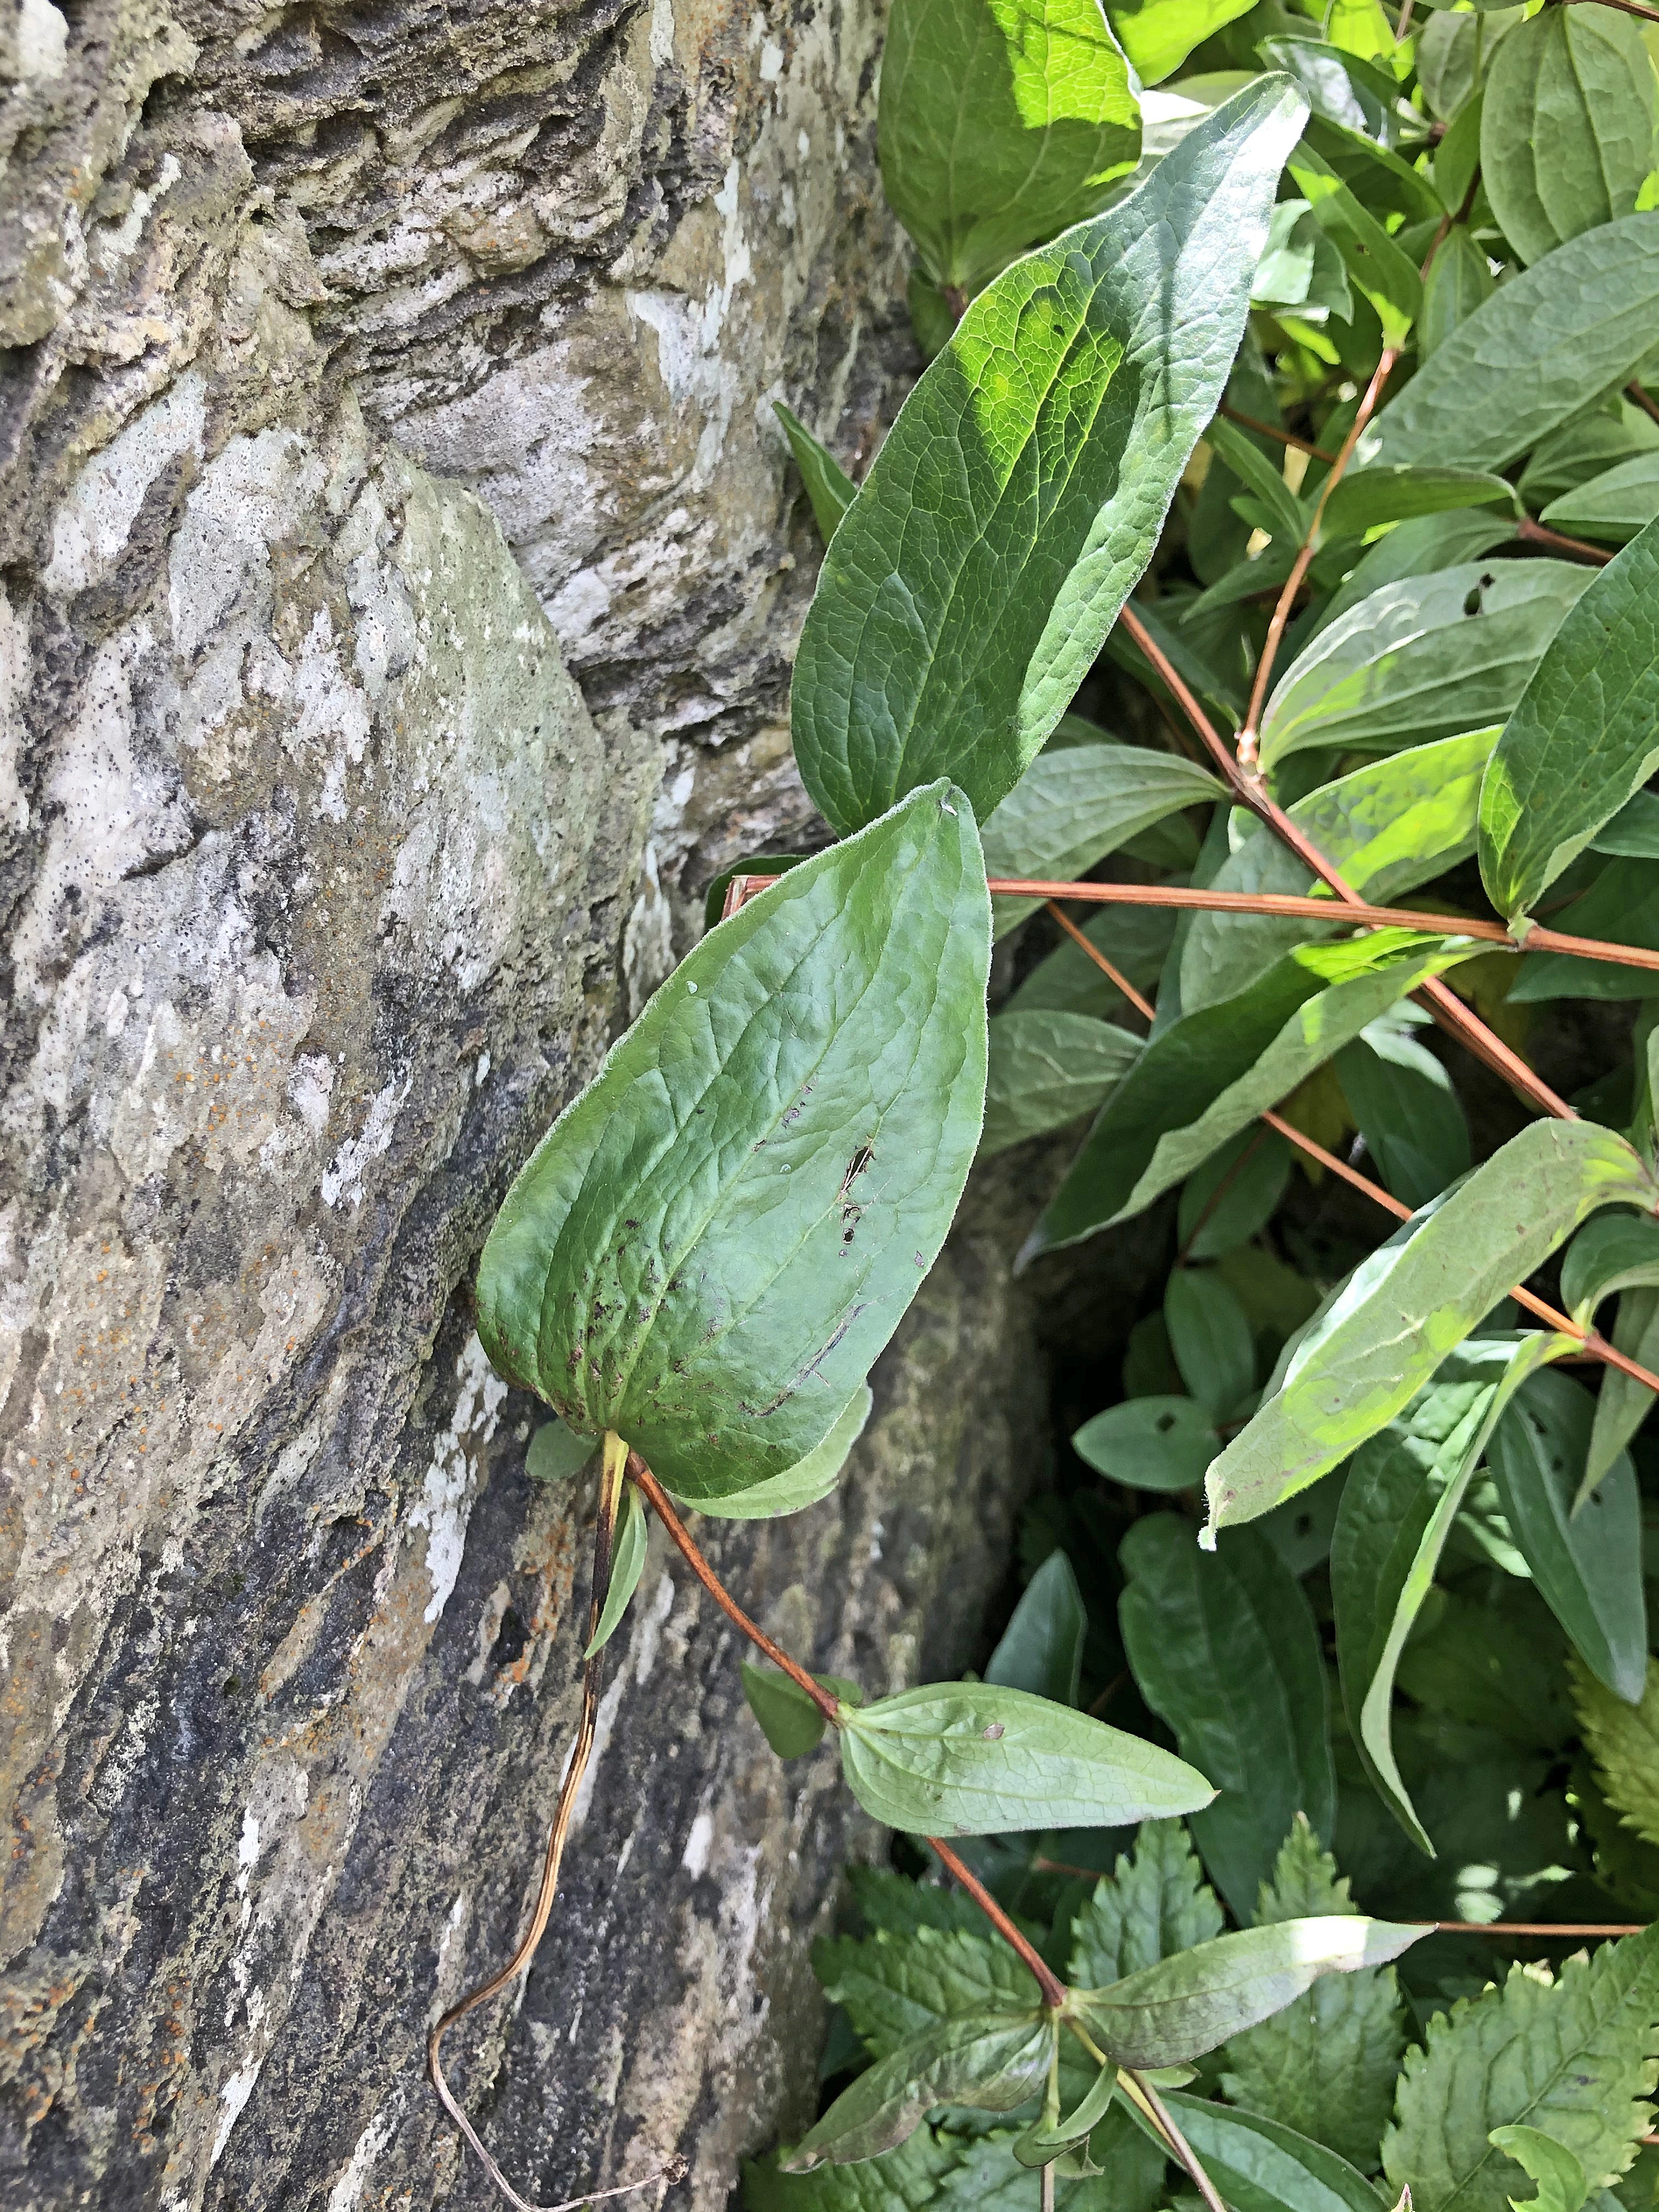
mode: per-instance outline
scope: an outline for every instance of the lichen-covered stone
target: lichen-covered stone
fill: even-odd
[[[863,0],[739,9],[732,0],[14,0],[0,12],[0,1781],[12,1840],[0,1876],[0,2203],[235,2212],[486,2202],[423,2080],[429,2021],[511,1944],[574,1721],[589,1495],[534,1492],[521,1471],[534,1409],[502,1391],[472,1335],[465,1285],[495,1204],[532,1142],[687,940],[707,878],[743,850],[815,835],[787,744],[787,665],[817,557],[768,401],[787,397],[854,461],[889,418],[909,368],[898,253],[872,173],[875,8]],[[527,1990],[455,2037],[456,2069],[507,2167],[546,2197],[690,2155],[674,2203],[724,2204],[739,2152],[804,2112],[817,2016],[805,1955],[851,1831],[829,1753],[781,1771],[741,1708],[730,1635],[656,1552],[617,1656],[563,1903]],[[1005,1271],[1014,1226],[984,1193],[877,1377],[878,1413],[842,1492],[796,1522],[714,1533],[726,1570],[779,1633],[874,1689],[960,1664],[1006,1550],[1037,1366]]]

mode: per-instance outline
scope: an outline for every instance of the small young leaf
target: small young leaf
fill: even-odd
[[[783,1760],[800,1756],[817,1747],[828,1723],[823,1711],[790,1677],[769,1668],[760,1668],[745,1662],[739,1665],[745,1698],[772,1750]],[[856,1686],[834,1676],[814,1676],[821,1686],[842,1701],[856,1702],[860,1695]]]
[[[1600,571],[1559,625],[1520,698],[1488,765],[1481,797],[1480,853],[1482,878],[1499,913],[1510,917],[1528,913],[1544,891],[1659,764],[1659,522],[1650,526]]]
[[[1393,1743],[1393,1692],[1401,1653],[1426,1597],[1477,1462],[1509,1398],[1536,1365],[1570,1340],[1535,1334],[1469,1342],[1444,1361],[1418,1401],[1354,1453],[1334,1534],[1330,1568],[1342,1692],[1351,1734],[1376,1792],[1420,1850],[1434,1850],[1401,1774]]]
[[[1178,756],[1122,744],[1103,736],[1097,741],[1045,750],[986,821],[981,834],[988,876],[1073,881],[1102,858],[1176,812],[1219,798],[1221,787],[1207,772]],[[1042,903],[1040,900],[999,896],[994,902],[994,933],[1000,937]]]
[[[1378,930],[1362,939],[1294,950],[1237,995],[1176,1020],[1152,1038],[1108,1099],[1066,1179],[1021,1252],[1020,1265],[1140,1212],[1328,1060],[1335,1051],[1421,981],[1467,957],[1467,944]]]
[[[1528,1126],[1446,1196],[1419,1212],[1358,1268],[1296,1349],[1279,1389],[1210,1469],[1206,1480],[1212,1528],[1250,1519],[1312,1482],[1390,1421],[1515,1282],[1524,1279],[1589,1214],[1610,1203],[1653,1207],[1653,1180],[1638,1152],[1614,1133],[1585,1122],[1538,1121]]]
[[[550,1482],[568,1481],[586,1466],[600,1447],[599,1437],[580,1433],[556,1417],[544,1423],[532,1437],[526,1455],[526,1474],[533,1480]]]
[[[1130,1400],[1092,1417],[1072,1438],[1073,1448],[1090,1468],[1128,1487],[1152,1492],[1179,1492],[1199,1485],[1211,1460],[1221,1451],[1221,1440],[1206,1410],[1191,1398],[1156,1394]]]
[[[903,1832],[982,1835],[1053,1827],[1117,1826],[1148,1818],[1187,1813],[1208,1802],[1215,1792],[1200,1773],[1162,1749],[1038,1697],[986,1683],[921,1686],[844,1714],[841,1741],[843,1773],[855,1797],[874,1818]]]
[[[998,1014],[990,1021],[985,1126],[979,1154],[984,1159],[1030,1138],[1064,1126],[1097,1109],[1141,1053],[1141,1041],[1127,1031],[1088,1014],[1015,1007]]]
[[[1647,1623],[1642,1572],[1641,1509],[1635,1474],[1624,1458],[1576,1508],[1594,1417],[1594,1399],[1580,1382],[1559,1374],[1537,1374],[1524,1386],[1496,1428],[1488,1449],[1504,1513],[1541,1595],[1588,1666],[1618,1695],[1634,1704],[1642,1695],[1647,1658]]]
[[[1642,1698],[1633,1705],[1613,1693],[1577,1661],[1571,1666],[1574,1699],[1585,1742],[1594,1758],[1606,1801],[1618,1812],[1624,1826],[1649,1844],[1659,1845],[1659,1661],[1648,1658]]]
[[[1480,780],[1499,731],[1496,725],[1396,753],[1322,786],[1287,809],[1291,820],[1364,897],[1382,904],[1441,873],[1475,848]],[[1181,1003],[1187,1014],[1243,991],[1296,945],[1338,934],[1344,927],[1334,902],[1329,926],[1237,915],[1194,914],[1185,938],[1181,965]],[[1316,882],[1286,845],[1269,830],[1249,829],[1214,878],[1215,889],[1310,895]],[[1402,530],[1381,541],[1385,546],[1406,533]]]
[[[1539,2129],[1518,2124],[1490,2130],[1487,2140],[1497,2148],[1518,2162],[1537,2185],[1534,2196],[1525,2202],[1537,2208],[1537,2212],[1580,2212],[1589,2191],[1583,2164],[1572,2152]],[[1511,2212],[1520,2212],[1516,2200],[1511,2198]]]
[[[1017,255],[1097,210],[1115,181],[1133,169],[1140,152],[1139,116],[1130,70],[1097,0],[897,0],[888,23],[878,100],[878,155],[887,200],[919,248],[925,271],[937,284],[974,293]]]
[[[611,1577],[596,1632],[582,1655],[585,1661],[606,1644],[620,1623],[641,1578],[646,1560],[648,1540],[648,1522],[639,1492],[631,1482],[623,1485],[614,1540]]]
[[[1146,563],[1194,442],[1214,412],[1237,350],[1279,171],[1305,108],[1283,78],[1255,83],[1194,127],[1129,200],[1015,264],[970,305],[955,335],[913,391],[827,554],[796,659],[791,708],[796,753],[807,788],[837,831],[865,823],[949,763],[981,817],[1010,792],[1067,708]]]
[[[1278,312],[1291,307],[1305,320],[1319,321],[1334,314],[1346,322],[1352,318],[1352,301],[1343,258],[1306,201],[1298,198],[1277,203],[1271,219],[1267,248],[1257,267],[1252,288],[1252,306]],[[1300,542],[1303,530],[1280,533],[1280,548],[1288,562]],[[1267,465],[1255,440],[1244,438]]]
[[[1172,2093],[1164,2098],[1194,2152],[1235,2212],[1386,2212],[1376,2190],[1336,2151],[1310,2139],[1270,2117]],[[1314,1987],[1331,1986],[1331,1977]]]
[[[1230,1415],[1249,1391],[1255,1377],[1254,1337],[1249,1324],[1235,1294],[1217,1274],[1205,1270],[1178,1267],[1169,1278],[1164,1308],[1165,1325],[1176,1366],[1189,1391],[1218,1421]]]
[[[1609,2187],[1631,2164],[1650,2110],[1641,2100],[1653,2091],[1659,2042],[1659,1928],[1566,1961],[1552,1984],[1516,1965],[1501,1985],[1430,2020],[1425,2047],[1407,2052],[1394,2124],[1384,2141],[1384,2171],[1393,2189],[1410,2188],[1416,2212],[1504,2212],[1523,2187],[1522,2167],[1492,2144],[1492,2130],[1516,2124],[1539,2127],[1577,2158],[1593,2190]]]
[[[852,1449],[867,1424],[873,1405],[872,1395],[866,1383],[855,1391],[820,1443],[791,1468],[744,1491],[699,1501],[696,1509],[711,1518],[744,1519],[770,1518],[799,1510],[826,1498],[836,1485]]]
[[[1415,1210],[1468,1171],[1471,1163],[1470,1138],[1462,1108],[1443,1066],[1426,1048],[1397,1028],[1378,1022],[1336,1055],[1333,1066],[1386,1188]]]
[[[1322,1834],[1334,1828],[1336,1806],[1325,1666],[1314,1617],[1301,1587],[1261,1534],[1254,1530],[1218,1557],[1200,1552],[1192,1523],[1158,1513],[1136,1521],[1120,1550],[1127,1583],[1119,1601],[1120,1629],[1142,1696],[1173,1729],[1183,1755],[1211,1777],[1220,1794],[1188,1822],[1210,1875],[1237,1916],[1247,1918],[1296,1814],[1304,1810]]]
[[[1347,1916],[1297,1919],[1220,1936],[1098,1990],[1070,1990],[1067,2001],[1095,2041],[1117,2064],[1136,2068],[1167,2065],[1196,2058],[1292,2002],[1324,1973],[1352,1972],[1387,1964],[1429,1932],[1425,1928]]]
[[[1282,474],[1248,435],[1221,415],[1217,416],[1206,430],[1206,439],[1223,461],[1260,501],[1273,520],[1273,534],[1297,547],[1307,533],[1310,516],[1290,489]]]
[[[1360,2170],[1375,2170],[1383,2128],[1389,2118],[1405,2035],[1399,1990],[1391,1968],[1324,1978],[1274,2016],[1230,2040],[1224,2051],[1223,2091],[1229,2099],[1325,2145]],[[1298,1815],[1256,1907],[1258,1925],[1309,1916],[1358,1913],[1348,1888],[1304,1815]]]
[[[1659,213],[1631,215],[1574,238],[1496,292],[1435,350],[1405,389],[1382,409],[1357,448],[1359,462],[1438,462],[1480,470],[1501,471],[1607,391],[1622,386],[1652,347],[1656,311],[1659,313]]]
[[[1550,8],[1516,26],[1492,58],[1485,90],[1480,132],[1481,179],[1500,228],[1522,262],[1535,263],[1565,241],[1633,212],[1638,190],[1653,161],[1655,75],[1638,23],[1607,9]]]
[[[1011,2112],[1042,2087],[1048,2070],[1054,2031],[1041,2013],[995,2009],[961,2014],[923,2031],[858,2077],[781,2163],[787,2172],[805,2172],[825,2161],[842,2163],[872,2158],[905,2141],[931,2107],[949,2103],[993,2112]]]
[[[1385,749],[1498,722],[1517,704],[1546,648],[1577,600],[1589,590],[1596,572],[1562,562],[1523,561],[1467,565],[1385,586],[1325,627],[1278,681],[1261,726],[1261,758],[1268,769],[1309,746]]]
[[[1559,532],[1623,545],[1659,518],[1659,453],[1648,453],[1617,464],[1556,498],[1543,508],[1540,520]]]
[[[1101,2069],[1089,2090],[1074,2111],[1051,2125],[1039,2120],[1025,2131],[1013,2144],[1014,2155],[1022,2166],[1033,2168],[1046,2166],[1086,2141],[1107,2114],[1118,2089],[1115,2069],[1107,2067]]]
[[[1649,1214],[1633,1214],[1621,1210],[1596,1215],[1577,1233],[1563,1258],[1560,1273],[1561,1299],[1574,1320],[1588,1327],[1601,1303],[1608,1296],[1631,1287],[1659,1285],[1659,1222]]]
[[[1146,1821],[1139,1831],[1132,1854],[1117,1856],[1113,1874],[1102,1877],[1091,1897],[1074,1917],[1068,1979],[1077,1986],[1100,1988],[1219,1935],[1224,1923],[1221,1909],[1189,1847],[1187,1832],[1180,1820]]]
[[[984,1677],[987,1683],[1024,1691],[1065,1706],[1076,1706],[1087,1619],[1076,1576],[1064,1551],[1055,1550],[1032,1577],[987,1666]]]
[[[674,1493],[699,1504],[785,1472],[821,1442],[896,1326],[947,1231],[981,1132],[990,919],[976,830],[967,803],[945,785],[915,794],[878,825],[796,867],[699,944],[608,1057],[598,1079],[562,1115],[513,1186],[486,1244],[478,1275],[479,1332],[495,1365],[580,1427],[625,1435]]]
[[[826,546],[856,496],[858,488],[830,452],[781,402],[774,401],[773,409],[785,432],[808,495],[814,517]]]

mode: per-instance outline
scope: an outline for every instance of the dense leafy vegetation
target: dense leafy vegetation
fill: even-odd
[[[540,1456],[570,1472],[605,1436],[585,1724],[560,1800],[538,1928],[592,1736],[603,1649],[640,1575],[647,1502],[767,1663],[744,1669],[754,1717],[781,1757],[806,1757],[833,1730],[850,1790],[906,1843],[908,1871],[854,1871],[852,1917],[816,1960],[835,2008],[825,2106],[802,2140],[748,2175],[750,2212],[1030,2204],[1149,2212],[1188,2191],[1239,2212],[1494,2212],[1650,2201],[1641,2148],[1658,2065],[1659,1701],[1643,1575],[1646,1419],[1659,1386],[1659,195],[1650,9],[1626,0],[1515,7],[1270,0],[896,0],[879,95],[883,176],[916,250],[910,307],[929,366],[859,488],[800,422],[780,410],[828,550],[795,666],[792,722],[801,775],[838,842],[754,876],[545,1139],[510,1194],[482,1261],[479,1326],[492,1358],[557,1414]],[[870,1696],[780,1651],[720,1586],[678,1515],[787,1512],[826,1495],[869,1409],[864,1378],[941,1243],[975,1156],[1040,1139],[1060,1150],[1018,1264],[1087,1267],[1091,1240],[1132,1218],[1168,1253],[1166,1279],[1076,1429],[1072,1474],[1028,1518],[1025,1589],[983,1679]]]

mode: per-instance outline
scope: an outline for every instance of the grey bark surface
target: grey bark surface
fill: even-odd
[[[873,179],[874,9],[868,0],[8,0],[0,9],[0,1766],[10,1839],[0,1884],[0,2199],[8,2208],[404,2208],[488,2202],[423,2081],[429,2022],[512,1945],[573,1725],[592,1486],[538,1491],[523,1474],[533,1413],[483,1361],[465,1286],[510,1174],[695,928],[701,887],[730,857],[815,834],[787,750],[787,668],[817,552],[767,402],[786,397],[856,464],[912,374],[897,249]],[[741,1706],[732,1639],[657,1540],[615,1663],[563,1899],[528,1986],[454,2038],[455,2069],[495,2152],[530,2192],[554,2198],[688,2155],[672,2204],[723,2205],[742,2154],[807,2115],[819,2014],[805,1960],[845,1850],[870,1850],[824,1753],[781,1770]],[[1005,1264],[1023,1221],[981,1192],[875,1378],[878,1412],[838,1496],[786,1525],[714,1532],[715,1556],[775,1633],[872,1691],[959,1668],[1007,1563],[1013,1501],[1036,1462],[1040,1365]]]

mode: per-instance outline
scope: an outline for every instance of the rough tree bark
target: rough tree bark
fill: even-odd
[[[409,2207],[486,2201],[423,2083],[426,2027],[513,1939],[571,1723],[588,1493],[535,1492],[522,1473],[533,1408],[501,1390],[471,1334],[465,1285],[505,1181],[693,928],[699,888],[728,856],[811,832],[787,748],[787,666],[817,557],[766,401],[787,396],[856,461],[910,373],[896,246],[874,185],[872,0],[8,0],[0,11],[0,905],[6,929],[0,1160],[0,1596],[3,1614],[3,2202],[9,2207]],[[550,2197],[690,2154],[675,2204],[724,2203],[741,2153],[804,2113],[816,2016],[805,1953],[854,1833],[823,1758],[781,1771],[740,1706],[731,1640],[672,1562],[653,1553],[603,1712],[604,1747],[555,1927],[526,1994],[456,2038],[457,2070],[499,2156]],[[877,1380],[879,1412],[842,1495],[787,1526],[715,1535],[732,1578],[793,1644],[874,1689],[960,1665],[1006,1548],[1037,1372],[994,1193],[959,1231]]]

